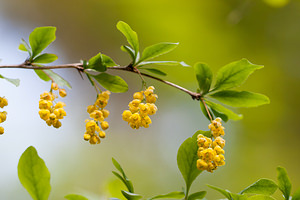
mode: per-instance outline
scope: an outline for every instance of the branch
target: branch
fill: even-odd
[[[189,90],[173,83],[156,77],[148,74],[142,73],[129,66],[123,67],[125,66],[112,66],[114,67],[109,67],[106,69],[115,70],[119,70],[132,72],[156,80],[173,87],[182,91],[188,94],[195,100],[200,100],[201,96],[201,94],[200,93],[196,93]],[[60,69],[71,68],[79,70],[77,71],[83,72],[84,70],[82,63],[65,64],[61,65],[47,66],[42,66],[30,65],[23,63],[24,64],[16,65],[0,65],[0,68],[10,68],[29,69],[43,70],[46,69]]]

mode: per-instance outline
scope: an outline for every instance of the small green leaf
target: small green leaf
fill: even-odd
[[[4,79],[9,82],[13,84],[17,87],[20,85],[20,79],[14,79],[5,77],[0,74],[0,78]]]
[[[135,62],[136,58],[137,58],[137,54],[139,51],[139,45],[137,33],[131,29],[131,27],[126,23],[122,21],[119,21],[117,24],[117,28],[126,38],[128,42],[132,47],[134,51],[134,57],[133,61]]]
[[[210,101],[206,101],[206,104],[210,107],[218,112],[227,116],[229,120],[230,119],[234,120],[238,120],[242,119],[242,115],[234,113],[234,112],[224,107],[219,104],[214,103]]]
[[[32,51],[32,55],[31,58],[34,58],[39,54],[49,45],[56,39],[55,33],[56,31],[56,27],[52,27],[48,26],[50,27],[41,27],[35,28],[33,32],[30,34],[29,38],[29,42],[31,46]]]
[[[72,88],[70,84],[63,78],[59,75],[51,70],[43,70],[44,72],[45,73],[54,80],[54,82],[58,84],[59,87],[67,87],[71,89]]]
[[[36,150],[33,146],[29,146],[24,152],[20,158],[18,165],[18,176],[20,181],[23,186],[28,192],[34,200],[48,200],[51,188],[50,183],[50,173],[47,168],[44,161],[38,155]]]
[[[235,107],[254,107],[259,106],[265,104],[269,104],[270,102],[269,98],[267,96],[257,93],[250,92],[246,91],[223,90],[223,91],[218,92],[210,95],[211,97],[216,99],[222,103]]]
[[[51,80],[48,75],[43,71],[45,70],[40,70],[36,69],[34,70],[37,75],[38,75],[40,79],[47,82]]]
[[[198,149],[197,142],[197,138],[198,132],[196,132],[193,136],[185,140],[181,145],[178,150],[177,157],[177,164],[180,171],[186,183],[187,192],[189,189],[192,183],[196,178],[202,171],[197,169],[197,162],[198,158],[197,153]]]
[[[171,192],[167,194],[158,195],[148,199],[148,200],[157,199],[166,199],[164,198],[173,199],[181,199],[185,196],[184,192],[174,191],[176,192]]]
[[[129,200],[137,200],[142,198],[142,196],[138,194],[136,194],[122,190],[121,191],[122,193],[125,198]]]
[[[196,63],[194,66],[194,70],[196,74],[196,76],[200,90],[200,91],[202,94],[206,94],[209,90],[210,89],[213,77],[213,74],[210,68],[207,64],[201,63]]]
[[[19,46],[18,50],[19,48],[19,50],[27,52],[27,50],[25,46],[23,46],[25,45],[21,43]]]
[[[63,197],[69,200],[87,200],[89,199],[85,197],[80,195],[74,194],[68,194],[70,195],[65,195],[67,196]]]
[[[214,87],[213,91],[218,90],[223,90],[233,88],[239,86],[244,83],[249,76],[250,75],[257,69],[260,69],[264,67],[260,65],[255,65],[251,63],[246,59],[241,59],[243,60],[233,62],[226,65],[220,69],[217,75],[216,80],[215,89]]]
[[[247,200],[275,200],[273,197],[265,195],[259,194],[260,195],[255,195],[247,198]]]
[[[292,200],[300,200],[300,189],[299,187],[293,195]]]
[[[141,67],[147,65],[183,65],[184,62],[172,61],[143,61],[145,62],[140,62],[138,65],[138,67]]]
[[[146,60],[152,59],[159,56],[169,52],[176,48],[177,47],[179,43],[175,43],[164,42],[156,44],[146,47],[143,52],[140,61],[139,59],[139,63]]]
[[[110,91],[116,93],[122,93],[127,91],[128,90],[128,86],[126,82],[120,77],[119,76],[115,76],[105,73],[100,73],[102,74],[94,75],[90,75],[94,78],[105,88]]]
[[[25,51],[28,52],[30,57],[31,57],[32,53],[32,51],[30,47],[26,41],[22,38],[21,40],[21,44],[19,46],[19,50]]]
[[[212,108],[211,109],[212,113],[214,114],[215,118],[219,117],[225,122],[229,121],[228,120],[228,116],[225,114],[219,112]]]
[[[121,48],[121,50],[128,53],[129,54],[133,61],[135,61],[135,51],[130,47],[126,45],[122,45]]]
[[[144,69],[152,73],[162,76],[166,76],[167,74],[164,72],[160,70],[153,68],[141,68]]]
[[[53,62],[59,58],[54,54],[52,54],[44,53],[46,54],[42,54],[36,57],[32,62],[33,63],[49,63]]]
[[[103,72],[107,70],[105,65],[103,65],[103,61],[102,54],[100,53],[90,59],[88,63],[88,67],[86,68],[93,69],[99,72]]]
[[[232,199],[231,196],[231,192],[227,190],[222,189],[214,186],[210,185],[207,184],[207,186],[219,192],[224,195],[227,199]]]
[[[277,185],[274,181],[267,179],[259,179],[258,181],[252,184],[240,192],[240,194],[246,193],[255,194],[271,195],[276,191],[278,187]]]
[[[197,192],[192,194],[188,196],[188,200],[194,200],[203,199],[205,196],[207,192],[205,191],[199,191],[201,192]]]
[[[285,168],[279,166],[278,168],[277,166],[277,174],[278,186],[281,191],[283,194],[286,200],[289,200],[290,195],[291,191],[291,187],[292,187],[290,180],[287,174],[287,172]]]

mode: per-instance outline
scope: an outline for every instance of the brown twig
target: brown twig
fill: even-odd
[[[127,66],[117,66],[109,67],[106,69],[113,70],[119,70],[126,71],[134,73],[153,79],[161,82],[175,88],[180,90],[188,94],[192,97],[192,99],[200,101],[201,97],[202,97],[200,93],[196,93],[189,90],[173,83],[148,74],[142,73],[135,69],[129,65]],[[0,65],[0,69],[3,68],[7,68],[32,69],[40,70],[49,69],[60,69],[71,68],[76,69],[80,72],[84,72],[84,68],[82,63],[65,64],[61,65],[47,66],[37,66],[24,63],[23,64],[17,65]]]

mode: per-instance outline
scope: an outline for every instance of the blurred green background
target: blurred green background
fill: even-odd
[[[286,168],[294,186],[292,192],[300,186],[299,132],[298,123],[299,118],[300,76],[299,62],[300,46],[300,1],[286,0],[209,0],[174,1],[170,0],[127,0],[102,1],[98,0],[73,1],[61,0],[44,1],[34,0],[0,0],[0,52],[1,64],[19,64],[26,58],[26,54],[16,51],[21,38],[27,39],[34,27],[51,25],[57,27],[57,40],[46,50],[59,56],[56,64],[77,62],[81,59],[88,59],[100,52],[110,56],[121,66],[129,63],[129,58],[119,47],[127,42],[115,26],[119,20],[125,21],[138,33],[141,48],[160,42],[180,42],[179,48],[169,54],[165,55],[160,59],[184,61],[191,65],[199,61],[207,63],[216,71],[225,64],[243,58],[249,59],[252,63],[265,65],[264,69],[255,72],[241,89],[262,93],[270,97],[271,104],[256,108],[236,110],[245,115],[242,121],[226,123],[226,165],[213,173],[202,172],[192,187],[191,191],[208,190],[207,199],[217,199],[223,197],[206,186],[210,184],[237,192],[262,177],[276,180],[276,167],[280,165]],[[19,157],[26,148],[31,145],[35,146],[51,172],[52,191],[49,199],[62,199],[66,194],[73,193],[81,194],[93,199],[105,199],[112,196],[119,197],[120,183],[112,174],[111,156],[118,160],[134,183],[136,192],[146,197],[181,189],[184,184],[176,164],[176,154],[181,143],[199,129],[207,130],[208,120],[202,116],[198,102],[194,101],[185,93],[147,78],[148,85],[153,84],[159,97],[157,104],[159,108],[158,113],[152,117],[153,124],[148,129],[132,130],[121,118],[122,111],[126,109],[133,93],[141,88],[140,79],[136,75],[123,72],[112,72],[126,79],[130,88],[126,94],[112,94],[108,107],[111,112],[108,122],[112,125],[107,132],[107,136],[100,145],[92,146],[82,140],[85,129],[86,106],[93,103],[96,94],[86,79],[83,81],[76,70],[56,70],[72,84],[73,88],[65,99],[67,116],[62,122],[63,126],[58,130],[48,127],[38,116],[38,95],[49,88],[49,83],[42,82],[31,70],[1,69],[1,74],[13,78],[21,78],[21,84],[18,88],[0,79],[1,90],[0,95],[8,98],[9,106],[5,109],[8,113],[8,119],[3,125],[6,131],[0,138],[0,199],[31,199],[17,179],[17,165]],[[191,68],[183,68],[179,66],[163,66],[161,69],[169,73],[166,79],[192,90],[196,90],[195,76]],[[281,199],[280,193],[276,192],[275,197]]]

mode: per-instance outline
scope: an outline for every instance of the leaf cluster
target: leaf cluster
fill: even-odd
[[[270,103],[269,99],[267,96],[257,93],[246,91],[238,91],[233,89],[242,85],[247,79],[255,70],[263,68],[263,66],[250,63],[247,59],[241,59],[241,60],[230,63],[221,68],[218,72],[216,78],[214,85],[213,84],[213,74],[211,68],[207,64],[203,63],[196,63],[193,68],[196,74],[196,78],[198,82],[198,90],[201,95],[200,100],[200,106],[203,113],[209,120],[211,120],[210,116],[221,117],[225,122],[230,119],[234,120],[238,120],[242,119],[242,115],[236,113],[230,109],[223,106],[220,103],[233,107],[254,107]],[[211,100],[217,100],[217,103],[213,101]]]

